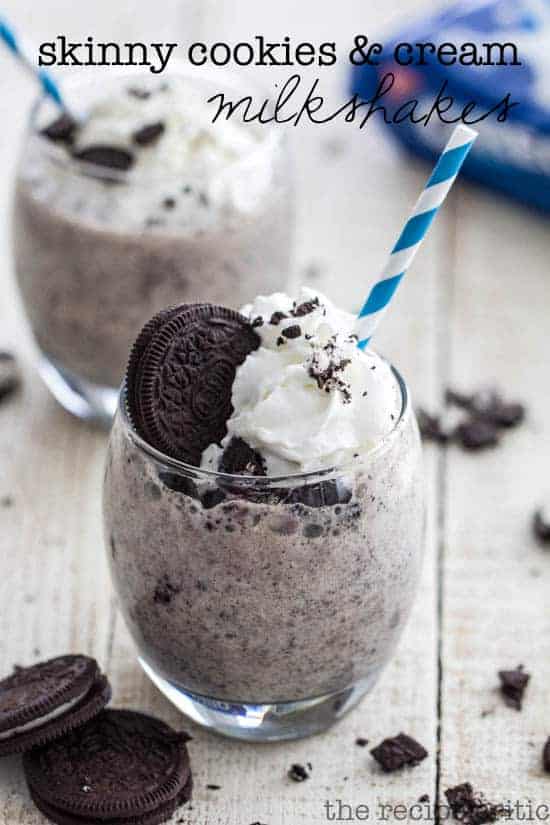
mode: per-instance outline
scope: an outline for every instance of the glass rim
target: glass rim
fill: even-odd
[[[43,125],[39,126],[37,122],[42,107],[51,102],[46,93],[39,93],[31,105],[27,121],[27,139],[34,139],[40,144],[40,150],[46,158],[75,176],[104,181],[140,185],[174,180],[170,173],[156,174],[149,174],[130,169],[126,171],[118,169],[107,168],[91,162],[79,160],[68,153],[64,147],[42,135]],[[175,76],[181,76],[199,85],[219,83],[221,92],[231,87],[243,91],[244,79],[236,72],[218,66],[218,72],[224,76],[216,81],[216,70],[209,68],[188,66],[183,60],[174,60],[170,68],[162,75],[153,76],[161,82]],[[243,167],[253,158],[271,154],[282,146],[284,139],[284,131],[273,124],[262,124],[258,127],[267,134],[267,139],[259,143],[250,153],[227,164],[222,175]],[[99,75],[99,70],[88,69],[74,71],[64,84],[67,89],[76,88],[80,85],[87,84],[93,85],[95,76]],[[116,66],[110,74],[110,79],[132,79],[136,82],[145,78],[146,82],[150,82],[151,78],[134,69]],[[246,80],[247,87],[253,92],[266,94],[256,79]],[[224,122],[226,118],[220,117],[219,122]]]
[[[378,356],[389,366],[400,392],[401,408],[391,429],[375,444],[357,459],[353,459],[344,464],[297,473],[261,476],[225,473],[192,465],[169,456],[151,445],[137,433],[129,417],[126,401],[126,379],[122,384],[119,395],[118,410],[126,431],[136,447],[159,463],[176,470],[187,476],[215,482],[219,481],[238,486],[268,486],[289,483],[298,486],[316,479],[329,479],[335,476],[341,476],[356,470],[375,458],[389,450],[399,431],[410,409],[410,396],[406,382],[394,365],[382,356]]]

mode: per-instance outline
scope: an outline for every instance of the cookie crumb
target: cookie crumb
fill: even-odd
[[[291,767],[288,772],[288,776],[292,781],[297,782],[303,782],[310,778],[310,774],[303,765],[296,763],[291,765]]]
[[[531,675],[524,671],[523,665],[519,665],[515,670],[503,671],[499,671],[498,675],[501,683],[500,688],[506,704],[511,707],[521,712],[523,697]]]
[[[275,311],[271,316],[269,323],[271,325],[279,325],[281,321],[289,317],[283,312],[279,311]]]
[[[453,817],[465,825],[481,825],[494,822],[508,810],[502,805],[498,805],[486,802],[482,794],[473,791],[472,784],[466,782],[444,791]]]
[[[165,130],[165,126],[164,122],[160,121],[155,123],[146,125],[134,132],[133,136],[133,142],[142,147],[151,145],[157,142],[164,132]]]
[[[490,421],[480,418],[474,418],[464,422],[458,426],[455,432],[455,436],[464,449],[471,451],[475,451],[498,445],[499,440],[497,428]]]
[[[379,745],[371,750],[371,754],[385,772],[394,772],[406,766],[415,766],[428,756],[427,750],[419,743],[411,737],[405,734],[401,733],[393,738],[387,738]]]
[[[550,543],[550,514],[547,508],[541,508],[535,512],[533,519],[533,532],[538,541],[544,544]]]
[[[282,330],[282,335],[286,338],[290,340],[298,338],[302,335],[302,331],[300,325],[292,325]]]
[[[20,374],[16,359],[14,355],[7,351],[0,351],[0,401],[2,401],[14,393],[19,388],[21,381]]]
[[[424,408],[419,408],[416,413],[421,436],[424,441],[433,441],[440,444],[446,444],[449,440],[449,433],[443,430],[440,416],[431,415]]]

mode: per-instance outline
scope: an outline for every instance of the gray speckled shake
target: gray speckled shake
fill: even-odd
[[[388,660],[410,612],[422,558],[424,518],[420,444],[415,418],[408,407],[393,433],[360,466],[340,476],[330,491],[339,490],[340,503],[311,507],[285,483],[287,503],[265,479],[257,479],[264,492],[254,489],[246,499],[242,479],[212,486],[204,474],[157,461],[136,442],[123,414],[118,411],[111,437],[104,490],[105,538],[115,585],[126,621],[142,656],[161,676],[190,691],[217,699],[257,703],[296,701],[338,691],[376,674]]]
[[[293,210],[286,148],[278,133],[254,130],[248,124],[213,123],[205,101],[212,89],[198,80],[175,75],[162,81],[153,81],[136,96],[133,85],[146,83],[132,76],[79,85],[70,91],[84,111],[92,112],[80,122],[70,145],[46,139],[41,130],[55,117],[44,112],[45,102],[36,107],[21,154],[14,198],[13,243],[17,279],[37,345],[49,361],[74,377],[105,387],[119,387],[129,349],[141,327],[159,310],[170,305],[200,301],[239,307],[260,292],[272,291],[288,278],[291,251]],[[79,162],[77,151],[111,142],[129,155],[133,164],[129,170]],[[150,145],[136,143],[136,133],[159,120],[162,134]]]
[[[259,289],[273,290],[288,272],[291,244],[289,203],[284,192],[275,195],[252,215],[207,228],[172,230],[146,226],[140,232],[117,229],[106,212],[103,226],[88,219],[84,202],[81,213],[68,214],[53,203],[47,203],[36,197],[31,183],[20,179],[16,188],[14,222],[14,248],[17,280],[38,346],[47,357],[79,377],[100,385],[114,387],[121,383],[129,349],[141,327],[161,308],[179,303],[202,301],[238,307],[254,296]]]

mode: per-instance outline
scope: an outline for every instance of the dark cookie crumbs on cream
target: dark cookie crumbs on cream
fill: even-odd
[[[272,313],[269,323],[272,325],[276,325],[280,324],[280,322],[288,317],[285,313],[279,311]],[[263,318],[262,321],[263,323]]]
[[[318,296],[310,301],[305,301],[298,305],[295,301],[293,307],[288,314],[281,311],[275,311],[271,316],[269,322],[272,325],[279,325],[284,320],[290,317],[298,318],[312,313],[316,309],[321,307]],[[261,319],[261,323],[263,323],[263,319]]]
[[[165,126],[164,122],[160,121],[159,122],[143,126],[133,134],[133,142],[140,146],[148,146],[155,143],[162,135],[165,130]]]
[[[306,301],[294,306],[293,310],[291,310],[291,315],[294,317],[302,317],[311,313],[316,309],[320,307],[320,302],[318,297],[317,297],[309,301]]]
[[[357,337],[354,333],[355,319],[353,315],[337,308],[326,298],[304,287],[297,301],[282,293],[260,296],[242,310],[252,329],[257,331],[261,346],[237,368],[232,392],[235,408],[227,424],[228,436],[221,442],[212,442],[202,455],[201,466],[206,470],[221,469],[221,457],[231,437],[237,436],[265,458],[267,474],[277,476],[324,467],[339,466],[360,456],[364,448],[369,449],[392,429],[400,411],[399,388],[390,367],[373,351],[364,352],[357,347]],[[302,405],[308,415],[299,419]],[[380,368],[377,373],[370,368],[380,362]],[[343,429],[339,430],[337,422],[340,418]]]
[[[129,87],[127,90],[128,95],[135,98],[139,100],[146,100],[150,98],[152,93],[150,90],[139,87]]]
[[[73,117],[66,113],[62,114],[41,131],[45,137],[54,142],[64,143],[70,146],[73,142],[78,126],[77,122]]]
[[[344,403],[350,403],[352,397],[350,384],[342,379],[341,375],[351,362],[349,358],[339,356],[338,349],[334,340],[328,342],[320,351],[314,350],[310,359],[309,366],[309,375],[316,380],[318,388],[328,393],[334,390],[341,392],[343,397]]]
[[[93,145],[74,152],[73,156],[78,160],[88,164],[122,172],[126,172],[133,166],[135,158],[133,154],[128,150],[117,147],[104,145]]]
[[[286,338],[290,340],[295,339],[300,337],[302,333],[301,329],[299,325],[293,325],[288,327],[287,327],[282,331],[282,335]]]

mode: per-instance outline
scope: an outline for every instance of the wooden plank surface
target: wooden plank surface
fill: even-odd
[[[491,455],[475,456],[426,450],[428,529],[424,575],[414,612],[394,660],[369,698],[329,733],[298,743],[264,746],[243,745],[210,735],[183,721],[140,671],[131,642],[114,608],[103,552],[99,499],[106,437],[72,420],[50,399],[34,373],[32,349],[9,271],[9,190],[0,188],[0,346],[15,348],[24,368],[24,392],[0,410],[0,497],[11,496],[14,504],[0,509],[0,671],[68,650],[95,654],[112,678],[115,705],[142,708],[193,731],[190,747],[197,784],[192,809],[183,808],[174,819],[184,825],[284,825],[326,821],[324,802],[411,804],[426,792],[433,801],[436,790],[469,778],[497,799],[507,793],[542,798],[549,793],[538,764],[541,738],[550,733],[545,707],[548,679],[547,559],[531,541],[528,524],[532,508],[549,490],[543,489],[549,442],[541,383],[546,368],[549,283],[543,272],[549,243],[547,224],[467,186],[454,194],[399,293],[376,343],[402,370],[418,400],[434,408],[451,379],[466,388],[493,377],[530,403],[530,423]],[[424,181],[425,169],[394,153],[375,130],[359,133],[342,124],[324,128],[301,127],[291,136],[297,178],[298,200],[296,274],[352,309],[358,306]],[[116,36],[242,38],[261,32],[344,42],[362,28],[377,34],[399,11],[384,4],[347,0],[328,12],[309,0],[299,9],[289,0],[272,5],[251,2],[166,3],[161,21],[135,15],[135,4],[120,3],[114,19],[106,2],[76,9],[68,0],[39,4],[9,0],[5,10],[41,38],[63,31]],[[431,754],[418,768],[388,777],[377,771],[367,751],[354,746],[355,736],[366,736],[373,743],[403,730],[419,737]],[[12,175],[29,84],[2,58],[4,94],[0,100],[4,135],[0,150],[1,167]],[[0,824],[33,825],[44,820],[30,805],[16,758],[0,761]],[[497,668],[524,663],[534,675],[523,715],[503,707],[493,690]],[[313,762],[312,780],[297,786],[285,777],[291,762]],[[322,75],[329,93],[344,79],[336,73]],[[439,702],[442,708],[441,755],[437,753]],[[207,782],[222,785],[222,791],[208,791]],[[481,719],[481,711],[495,707],[495,713]],[[409,11],[426,3],[409,2]]]
[[[548,276],[549,222],[473,189],[463,192],[458,207],[456,246],[459,251],[454,261],[449,382],[467,390],[483,383],[497,385],[513,399],[525,401],[529,411],[526,425],[506,435],[500,448],[475,457],[453,450],[448,453],[444,516],[445,538],[444,556],[442,740],[442,786],[470,779],[495,800],[529,798],[538,805],[550,798],[550,780],[542,771],[541,750],[549,734],[550,632],[549,590],[550,558],[533,539],[530,527],[534,509],[550,497],[547,463],[550,455],[550,428],[548,414],[550,280]],[[521,663],[532,675],[521,714],[505,706],[496,691],[498,669],[514,669]]]

